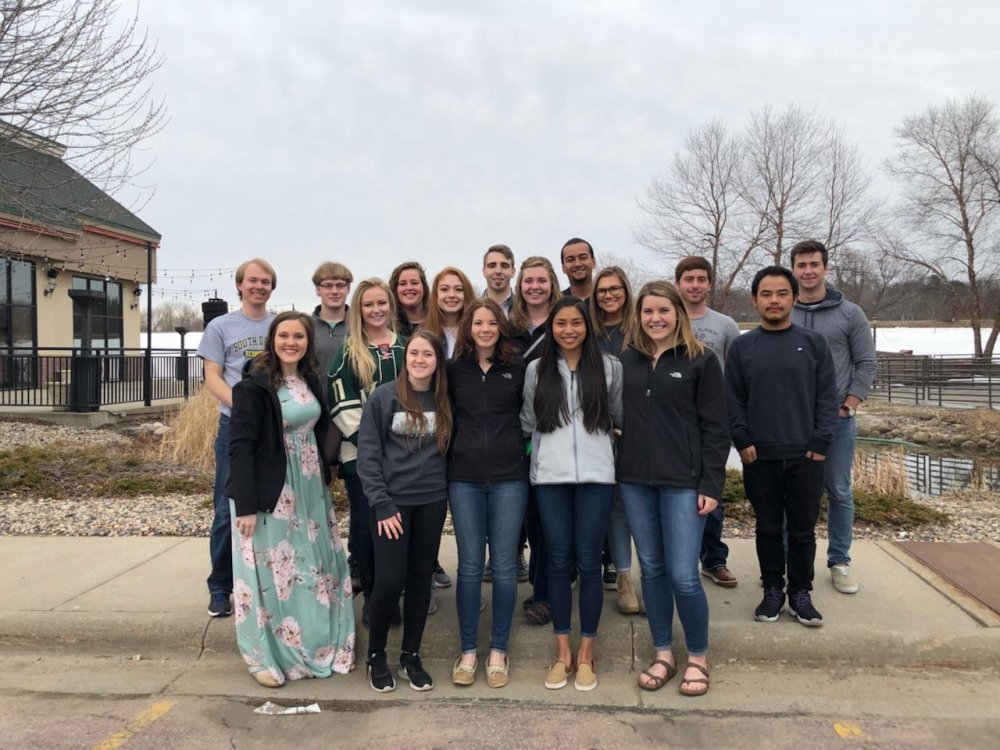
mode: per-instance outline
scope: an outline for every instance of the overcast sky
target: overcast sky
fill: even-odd
[[[145,144],[155,162],[143,179],[157,190],[139,214],[164,236],[158,259],[163,290],[190,289],[198,301],[212,288],[235,303],[230,274],[190,278],[192,269],[230,269],[253,255],[271,260],[278,271],[277,306],[311,308],[317,302],[308,277],[324,259],[345,262],[358,278],[387,275],[396,263],[416,258],[431,274],[447,263],[461,266],[479,285],[482,252],[492,243],[508,243],[519,259],[540,253],[557,262],[560,245],[572,235],[592,241],[600,264],[603,252],[657,267],[632,234],[641,217],[635,201],[695,127],[716,116],[738,128],[761,105],[803,104],[839,121],[876,170],[893,146],[892,130],[907,113],[974,92],[1000,101],[1000,4],[994,1],[793,3],[789,2],[388,2],[266,2],[254,0],[142,2],[139,15],[166,58],[155,85],[167,102],[170,120],[163,132]]]

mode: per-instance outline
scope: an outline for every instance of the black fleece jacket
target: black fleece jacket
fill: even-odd
[[[231,466],[227,489],[228,494],[235,502],[237,516],[251,515],[257,512],[272,513],[285,482],[287,462],[280,404],[276,393],[261,373],[247,374],[233,389],[233,405],[231,414],[229,451]],[[314,428],[325,483],[329,485],[331,480],[329,465],[323,454],[330,422],[330,417],[318,376],[308,375],[305,380],[320,405],[321,414]]]
[[[729,441],[723,373],[716,357],[710,350],[690,359],[685,347],[681,345],[661,354],[654,369],[650,358],[631,347],[621,354],[624,376],[623,387],[624,421],[618,449],[617,478],[619,482],[689,488],[721,502],[725,478],[725,466],[729,451]]]
[[[448,385],[453,417],[453,436],[448,457],[448,480],[480,483],[528,479],[529,463],[525,455],[519,416],[521,409],[526,364],[519,356],[510,365],[494,364],[484,374],[477,362],[465,357],[448,363]]]

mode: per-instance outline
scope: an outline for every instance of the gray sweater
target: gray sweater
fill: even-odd
[[[876,375],[877,359],[869,322],[859,306],[845,299],[841,292],[828,285],[826,297],[821,302],[810,304],[796,302],[791,315],[793,323],[822,334],[830,347],[835,368],[838,399],[841,405],[849,394],[864,401]]]
[[[374,508],[377,520],[385,520],[395,515],[401,505],[421,505],[447,499],[447,458],[438,449],[434,432],[436,418],[432,393],[427,391],[417,393],[426,421],[426,427],[417,433],[407,429],[406,414],[397,399],[395,381],[378,386],[365,404],[359,429],[357,471],[370,506]]]

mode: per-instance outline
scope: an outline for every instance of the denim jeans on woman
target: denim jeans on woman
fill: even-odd
[[[660,485],[656,486],[620,483],[620,489],[635,543],[641,571],[642,590],[654,649],[666,650],[672,647],[672,627],[675,602],[684,633],[688,655],[701,656],[707,652],[709,611],[698,568],[705,517],[697,514],[697,490]]]
[[[568,634],[570,630],[572,599],[570,579],[575,561],[580,581],[579,600],[581,635],[585,637],[596,637],[603,604],[603,592],[601,558],[612,502],[613,484],[584,483],[535,485],[539,512],[548,553],[549,577],[549,598],[553,619],[553,632],[557,635]]]
[[[487,538],[492,568],[492,619],[490,648],[506,653],[517,594],[516,563],[529,486],[527,480],[487,483],[449,481],[448,492],[458,554],[457,608],[462,653],[477,651],[482,582]]]

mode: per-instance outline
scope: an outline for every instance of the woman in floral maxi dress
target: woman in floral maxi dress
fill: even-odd
[[[247,367],[246,377],[234,387],[230,445],[232,465],[229,487],[233,523],[234,608],[238,646],[254,678],[265,687],[279,687],[287,680],[344,674],[353,669],[355,636],[351,581],[327,487],[330,480],[329,468],[318,447],[324,445],[329,421],[317,375],[312,321],[304,314],[292,312],[276,316],[270,327],[265,351]]]

